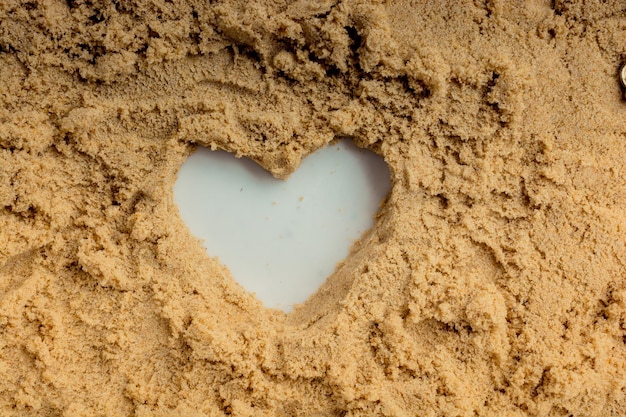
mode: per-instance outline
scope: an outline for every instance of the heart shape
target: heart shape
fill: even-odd
[[[287,312],[291,310],[293,304],[301,303],[314,293],[334,270],[337,263],[346,257],[354,241],[373,225],[374,216],[390,187],[388,167],[382,158],[370,151],[358,148],[349,140],[341,140],[316,152],[304,160],[297,171],[286,181],[277,180],[257,164],[246,158],[238,159],[230,153],[199,148],[182,166],[174,190],[175,200],[179,207],[181,215],[193,234],[202,240],[209,254],[218,257],[230,270],[234,278],[249,291],[256,294],[266,307],[281,308]]]

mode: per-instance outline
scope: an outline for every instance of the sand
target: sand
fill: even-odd
[[[330,1],[48,1],[0,4],[0,415],[14,416],[626,416],[626,106],[617,76],[626,54],[626,4],[622,1]],[[370,230],[315,295],[290,314],[267,308],[235,282],[226,268],[206,253],[181,220],[171,191],[181,165],[198,144],[252,158],[278,178],[287,178],[303,158],[336,138],[347,137],[382,156],[390,168],[392,189]]]

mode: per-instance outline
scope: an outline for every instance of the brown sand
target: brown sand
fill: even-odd
[[[626,412],[626,105],[616,74],[626,52],[626,4],[622,1],[394,1],[129,1],[48,1],[0,4],[0,415],[54,416],[214,416],[625,416]],[[278,177],[286,177],[306,155],[343,135],[383,156],[391,169],[393,188],[373,227],[315,296],[289,315],[265,308],[232,279],[227,269],[208,256],[180,219],[171,191],[179,168],[197,143],[252,158]]]

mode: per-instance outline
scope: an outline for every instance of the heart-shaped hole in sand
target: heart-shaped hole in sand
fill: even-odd
[[[174,190],[176,202],[180,209],[181,215],[193,234],[202,240],[210,256],[217,256],[230,270],[234,278],[249,291],[253,293],[268,307],[290,311],[293,305],[303,302],[314,293],[334,270],[337,263],[346,257],[353,242],[372,226],[375,214],[390,188],[389,170],[384,160],[373,152],[358,148],[348,140],[341,140],[315,152],[304,160],[287,181],[277,180],[256,163],[246,158],[238,159],[230,153],[199,148],[182,166]]]

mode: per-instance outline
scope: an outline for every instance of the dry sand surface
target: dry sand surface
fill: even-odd
[[[626,411],[626,106],[616,74],[626,55],[626,3],[622,1],[340,1],[50,0],[0,3],[0,415],[5,416],[625,416]],[[181,220],[171,191],[180,166],[197,144],[252,158],[277,177],[286,178],[306,155],[345,135],[385,158],[391,172],[392,189],[373,226],[316,294],[290,314],[266,308],[233,280],[228,270],[204,251]]]

